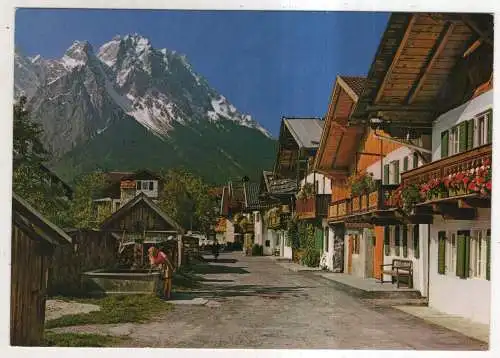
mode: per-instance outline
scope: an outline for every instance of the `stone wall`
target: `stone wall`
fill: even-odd
[[[108,267],[112,267],[118,265],[117,248],[117,241],[108,233],[91,230],[73,230],[66,233],[72,237],[72,244],[60,246],[56,247],[49,269],[48,284],[48,294],[51,296],[56,295],[73,294],[80,293],[81,281],[81,273],[92,270]]]

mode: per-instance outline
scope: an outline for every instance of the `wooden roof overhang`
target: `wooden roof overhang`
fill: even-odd
[[[352,162],[352,158],[357,149],[360,140],[364,132],[363,126],[348,126],[348,119],[352,112],[358,100],[358,95],[346,82],[341,76],[337,76],[335,84],[332,92],[318,151],[314,161],[314,169],[331,177],[339,177],[344,178],[348,176]]]
[[[491,78],[493,55],[493,16],[486,14],[463,14],[395,13],[391,16],[368,74],[367,82],[357,104],[356,109],[350,119],[351,124],[369,124],[372,117],[383,120],[382,128],[395,137],[406,137],[410,129],[412,134],[431,134],[432,123],[438,115],[468,100],[476,88]]]
[[[476,193],[472,193],[459,196],[447,197],[433,200],[422,203],[416,204],[416,208],[422,210],[426,209],[434,215],[439,215],[448,220],[475,220],[477,217],[477,208],[491,208],[491,197],[483,197]]]
[[[434,213],[426,208],[421,208],[410,215],[403,212],[395,207],[390,209],[380,210],[374,210],[347,215],[347,216],[329,221],[330,224],[340,223],[365,225],[382,226],[408,224],[433,224],[433,215]]]

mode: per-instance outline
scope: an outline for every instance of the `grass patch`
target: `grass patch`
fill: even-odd
[[[92,334],[63,333],[62,333],[45,332],[44,341],[44,346],[53,347],[107,347],[112,346],[125,340],[125,338],[104,335]]]
[[[44,326],[48,329],[58,327],[93,324],[109,324],[133,322],[144,322],[152,318],[155,314],[167,311],[173,306],[169,303],[155,296],[149,295],[114,295],[101,298],[76,299],[80,302],[101,306],[101,310],[87,313],[63,316],[46,322]]]

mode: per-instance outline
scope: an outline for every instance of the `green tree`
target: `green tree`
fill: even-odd
[[[39,165],[50,158],[49,153],[44,147],[41,141],[43,130],[39,124],[30,120],[29,113],[25,108],[27,100],[26,97],[21,97],[18,102],[14,104],[13,113],[13,161],[14,169],[21,165],[25,165],[29,164],[34,166]]]
[[[70,209],[70,216],[73,222],[73,226],[79,228],[97,228],[99,224],[111,214],[111,206],[104,203],[98,207],[93,200],[99,197],[108,184],[105,175],[101,172],[96,172],[83,175],[75,180],[75,186],[72,203]]]
[[[166,172],[163,176],[164,184],[159,203],[160,207],[169,215],[177,221],[180,225],[186,229],[191,229],[206,232],[215,221],[217,217],[214,209],[217,205],[214,198],[210,196],[209,191],[210,187],[200,178],[195,176],[183,169],[173,169]]]
[[[59,183],[54,184],[42,166],[43,162],[50,159],[50,154],[44,147],[41,141],[42,129],[38,123],[32,121],[29,116],[29,112],[25,109],[26,103],[26,97],[21,97],[19,101],[13,107],[13,191],[22,197],[51,221],[61,226],[70,225],[71,219],[68,213],[69,205],[64,188]]]

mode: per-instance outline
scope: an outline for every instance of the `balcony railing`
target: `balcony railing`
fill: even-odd
[[[376,190],[372,192],[335,201],[331,203],[329,207],[328,218],[330,220],[341,220],[347,217],[366,214],[372,212],[386,210],[392,208],[390,200],[391,195],[398,186],[399,185],[380,185]]]
[[[328,208],[331,198],[331,194],[318,194],[309,198],[297,199],[296,204],[296,212],[299,219],[319,218],[328,216]]]
[[[492,145],[488,144],[471,150],[448,157],[438,160],[401,174],[402,182],[406,185],[416,184],[417,185],[427,182],[432,179],[440,179],[456,173],[468,171],[479,167],[483,165],[483,161],[489,159],[491,162],[492,156]]]

